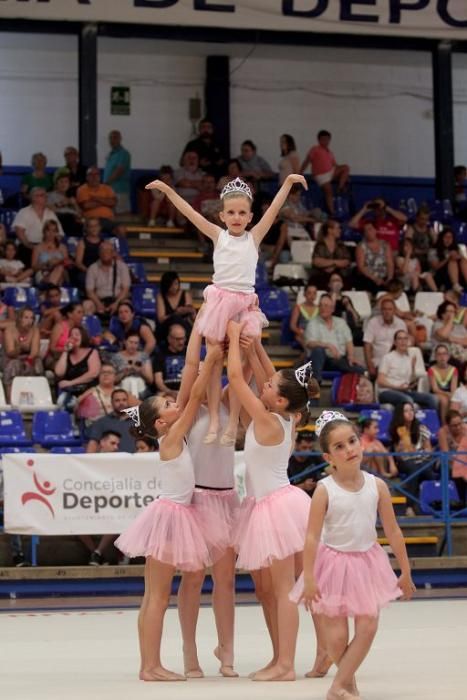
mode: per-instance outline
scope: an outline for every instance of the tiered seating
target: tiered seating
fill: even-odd
[[[11,403],[13,408],[25,413],[32,413],[45,410],[53,410],[57,408],[53,401],[49,384],[46,377],[14,377],[11,390]]]
[[[32,429],[32,436],[34,443],[37,443],[44,447],[63,446],[81,446],[81,440],[75,433],[72,423],[71,415],[65,411],[40,411],[34,414]]]
[[[21,413],[18,411],[13,410],[11,411],[0,411],[0,447],[13,446],[31,446],[32,442],[26,435],[25,427]]]

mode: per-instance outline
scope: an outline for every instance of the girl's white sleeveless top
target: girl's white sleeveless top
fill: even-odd
[[[364,552],[371,548],[377,540],[376,523],[379,496],[375,476],[363,471],[364,484],[360,490],[356,492],[348,491],[337,484],[332,475],[322,479],[319,483],[326,488],[328,496],[328,506],[324,521],[321,540],[326,545],[334,549],[345,552]]]
[[[234,236],[229,234],[228,230],[221,230],[213,254],[214,273],[212,278],[215,285],[226,290],[245,293],[254,293],[256,269],[258,258],[258,250],[254,242],[252,234],[247,231],[240,236]]]
[[[246,467],[246,495],[259,499],[279,489],[289,485],[289,480],[287,474],[288,463],[291,451],[292,441],[292,436],[294,425],[292,420],[287,420],[277,414],[273,413],[283,428],[284,436],[281,444],[270,446],[260,445],[255,438],[254,429],[254,421],[251,421],[246,433],[244,454]]]
[[[192,458],[196,485],[221,489],[234,488],[234,447],[221,446],[218,439],[227,425],[228,419],[227,409],[221,404],[219,413],[220,427],[219,435],[216,441],[208,445],[203,444],[203,439],[208,431],[209,421],[209,414],[206,407],[201,406],[191,429],[187,437],[188,447]]]
[[[182,505],[189,505],[191,501],[195,485],[193,465],[192,460],[187,446],[184,440],[182,451],[179,456],[173,459],[164,461],[160,459],[158,474],[157,484],[159,492],[159,498],[167,499]]]

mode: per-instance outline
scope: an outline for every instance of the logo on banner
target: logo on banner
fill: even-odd
[[[50,512],[53,518],[55,518],[55,514],[54,509],[47,497],[51,496],[56,492],[56,487],[47,480],[41,483],[39,480],[35,471],[33,471],[33,481],[37,491],[30,491],[24,492],[21,496],[21,501],[22,505],[26,505],[29,501],[37,501],[43,504]],[[34,466],[34,460],[30,459],[27,462],[27,466],[31,468]]]

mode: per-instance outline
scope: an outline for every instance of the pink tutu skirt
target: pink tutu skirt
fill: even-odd
[[[196,328],[203,337],[221,342],[225,338],[228,321],[233,320],[244,324],[243,332],[247,335],[256,337],[261,335],[262,328],[268,326],[268,321],[259,308],[257,295],[253,293],[246,293],[229,291],[210,284],[204,291],[204,299],[205,303],[197,319]]]
[[[143,510],[129,527],[120,536],[115,542],[115,546],[126,555],[130,557],[149,556],[159,561],[173,566],[183,571],[196,571],[210,566],[212,562],[209,548],[202,531],[201,519],[195,508],[191,505],[182,505],[167,499],[156,499]]]
[[[381,609],[402,595],[388,557],[380,545],[376,542],[369,550],[362,552],[341,552],[320,543],[315,564],[315,577],[321,596],[320,601],[311,603],[313,612],[331,617],[341,616],[352,617],[363,615],[376,617]],[[298,603],[304,591],[303,572],[289,595],[293,602]]]
[[[192,501],[200,517],[200,522],[203,534],[212,552],[210,558],[214,561],[223,556],[227,548],[233,547],[233,530],[240,504],[236,489],[222,490],[195,488]],[[211,543],[214,535],[216,543]]]
[[[244,499],[239,511],[236,525],[234,529],[234,547],[238,554],[237,568],[253,571],[270,566],[273,560],[282,560],[293,554],[303,551],[310,505],[310,498],[301,490],[294,486],[290,485],[276,490],[260,499],[248,498]]]

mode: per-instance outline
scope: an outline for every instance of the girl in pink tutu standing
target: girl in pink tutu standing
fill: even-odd
[[[403,537],[395,517],[388,488],[382,479],[361,470],[362,450],[356,429],[343,414],[325,410],[316,422],[316,430],[324,457],[332,467],[332,474],[320,481],[312,499],[304,552],[304,571],[294,588],[290,598],[296,602],[303,601],[306,608],[319,617],[325,636],[327,653],[339,668],[327,695],[327,700],[357,700],[359,696],[355,680],[355,674],[368,653],[377,630],[380,609],[396,598],[410,599],[415,589]],[[378,513],[386,536],[399,564],[401,575],[397,581],[386,554],[377,542],[376,521]],[[355,631],[353,639],[349,642],[349,617],[354,617]]]
[[[145,400],[140,406],[124,410],[134,422],[138,437],[158,438],[160,446],[159,485],[160,496],[148,506],[116,541],[115,545],[126,555],[131,557],[146,556],[145,579],[145,590],[138,622],[141,658],[140,679],[146,681],[185,681],[185,677],[163,668],[160,655],[163,621],[171,591],[172,580],[176,570],[189,571],[203,570],[212,563],[217,540],[208,540],[203,532],[211,532],[214,539],[217,533],[202,522],[203,518],[191,504],[195,484],[193,466],[185,439],[185,435],[191,426],[204,396],[210,375],[214,366],[223,355],[220,345],[211,345],[201,372],[193,385],[186,407],[181,411],[173,399],[157,396]]]
[[[276,373],[271,366],[270,378],[263,386],[258,399],[243,377],[240,353],[240,341],[241,325],[231,321],[228,325],[229,344],[228,365],[229,386],[235,391],[244,410],[250,418],[245,440],[246,486],[247,498],[243,501],[234,538],[235,547],[238,553],[237,567],[250,571],[256,587],[269,578],[273,601],[262,605],[271,638],[274,656],[270,664],[251,676],[255,681],[295,681],[294,659],[298,626],[298,609],[288,598],[295,582],[295,554],[302,553],[310,504],[308,496],[301,490],[290,485],[287,475],[288,460],[293,447],[296,414],[306,411],[307,402],[319,392],[317,383],[308,376],[309,365],[296,370],[282,370]]]
[[[218,215],[226,228],[222,228],[208,220],[195,210],[166,183],[156,180],[147,185],[146,189],[156,189],[164,193],[180,212],[188,220],[202,233],[212,240],[214,245],[213,263],[214,267],[213,284],[206,288],[204,294],[205,304],[196,324],[199,333],[205,337],[208,343],[224,341],[226,333],[226,327],[229,320],[241,321],[244,335],[259,336],[267,321],[258,309],[258,300],[254,290],[259,246],[286,200],[291,187],[296,183],[300,183],[307,189],[306,179],[301,175],[290,174],[286,179],[262,218],[250,231],[246,230],[252,219],[252,195],[249,186],[238,177],[223,188],[221,195],[222,209]],[[208,393],[208,402],[210,418],[207,434],[204,439],[207,444],[216,441],[219,429],[219,409],[221,398],[221,386],[222,362],[219,362],[211,378]],[[235,442],[239,411],[232,398],[228,425],[221,438],[221,444],[231,447]]]

